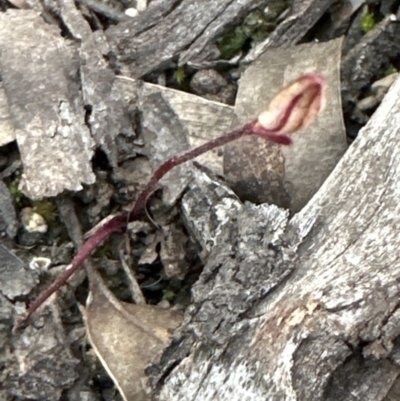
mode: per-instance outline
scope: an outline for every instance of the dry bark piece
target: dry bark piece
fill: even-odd
[[[110,51],[102,31],[92,32],[88,23],[77,9],[73,0],[59,0],[61,8],[61,17],[73,36],[80,42],[79,52],[80,64],[80,75],[82,83],[82,96],[85,107],[88,111],[88,122],[91,133],[97,145],[101,147],[107,155],[112,166],[118,166],[117,153],[115,142],[119,134],[129,137],[135,136],[129,116],[129,100],[122,82],[115,75],[113,71],[109,68],[104,56]]]
[[[292,12],[275,30],[267,39],[252,49],[245,58],[244,62],[251,62],[255,60],[269,48],[282,47],[288,47],[297,44],[323,15],[326,10],[330,7],[334,0],[294,0],[292,7]]]
[[[202,250],[201,257],[205,262],[213,247],[220,243],[228,242],[230,238],[223,235],[227,231],[224,228],[230,221],[235,219],[241,207],[240,201],[233,191],[229,189],[224,185],[214,181],[205,173],[195,169],[193,175],[194,180],[189,184],[188,191],[184,196],[181,203],[184,222],[190,234],[200,245]]]
[[[118,159],[117,148],[114,143],[120,134],[133,139],[136,135],[132,127],[132,123],[129,118],[130,106],[122,83],[109,68],[103,56],[108,48],[104,36],[101,32],[97,31],[84,40],[79,51],[81,63],[82,95],[85,106],[90,108],[90,113],[88,121],[90,126],[91,132],[96,142],[105,152],[112,166],[116,167],[118,164]],[[106,46],[102,54],[99,50],[99,46]]]
[[[6,383],[12,370],[17,370],[15,365],[15,354],[13,354],[11,339],[11,332],[10,334],[13,319],[14,307],[7,297],[3,296],[0,292],[0,317],[1,315],[0,324],[0,356],[3,368],[0,371],[0,383]],[[0,386],[0,399],[9,401],[10,397],[10,392],[4,386]],[[10,365],[14,367],[14,369],[10,369]]]
[[[203,1],[193,0],[173,1],[173,0],[150,3],[149,7],[133,21],[122,22],[115,26],[108,29],[106,33],[107,38],[114,53],[121,62],[129,66],[132,76],[139,78],[154,71],[159,70],[172,65],[174,59],[180,55],[180,64],[185,64],[195,58],[205,58],[198,55],[216,40],[228,26],[237,21],[252,9],[265,3],[261,0],[245,0],[241,1],[223,0],[209,2],[205,8]],[[207,58],[210,51],[205,51]]]
[[[14,334],[12,338],[12,347],[18,368],[18,370],[11,373],[5,384],[8,391],[18,399],[28,399],[58,401],[61,397],[63,391],[72,387],[78,376],[77,367],[79,362],[72,354],[69,343],[65,335],[54,297],[42,310],[41,317],[37,316],[33,325],[26,328],[23,332]]]
[[[259,114],[269,103],[271,99],[281,87],[301,74],[315,72],[327,79],[327,105],[312,125],[293,134],[292,138],[294,142],[291,146],[282,147],[259,138],[244,138],[225,147],[224,162],[224,171],[234,190],[243,199],[258,203],[268,202],[297,211],[305,205],[319,188],[335,166],[347,148],[340,106],[339,62],[340,58],[341,39],[319,44],[306,44],[287,49],[269,49],[245,71],[241,79],[235,109],[240,124],[250,120]],[[326,62],[328,57],[332,58],[330,62]]]
[[[400,45],[398,39],[400,36],[400,21],[393,15],[389,15],[374,27],[371,31],[364,35],[362,39],[356,46],[352,47],[342,61],[341,69],[342,97],[344,99],[343,108],[345,114],[351,115],[360,94],[370,83],[373,79],[381,74],[383,69],[390,61],[399,59],[400,53]]]
[[[176,278],[183,280],[189,270],[188,262],[186,257],[188,249],[188,238],[180,224],[176,223],[173,223],[168,226],[162,228],[163,234],[163,239],[161,243],[160,258],[163,265],[165,276],[168,278]]]
[[[15,140],[15,133],[13,124],[11,118],[6,94],[4,90],[3,84],[4,83],[0,82],[0,146],[5,145]]]
[[[181,390],[174,386],[173,381],[178,377],[173,374],[167,380],[160,396],[162,400],[177,400],[181,397],[194,401],[196,391],[200,391],[198,400],[214,399],[212,393],[224,400],[232,399],[240,400],[248,387],[242,383],[233,391],[235,376],[227,383],[212,384],[219,380],[216,373],[220,365],[220,360],[226,351],[227,358],[239,354],[247,346],[246,337],[241,345],[238,341],[231,350],[229,345],[250,329],[245,317],[243,327],[237,328],[244,316],[251,318],[251,309],[293,271],[294,265],[285,255],[283,251],[284,244],[282,239],[287,223],[288,213],[273,205],[242,205],[232,198],[227,200],[222,194],[230,189],[213,182],[203,172],[199,177],[205,189],[204,195],[194,187],[185,196],[185,201],[193,206],[187,209],[188,217],[196,222],[202,222],[214,235],[210,244],[210,254],[199,280],[192,289],[193,302],[186,313],[185,328],[177,338],[177,342],[169,350],[165,368],[177,363],[180,371],[186,376],[188,386]],[[192,373],[205,381],[199,385],[190,371],[193,361],[201,361]],[[196,237],[201,240],[205,237],[202,230]],[[157,378],[164,377],[165,371],[157,372]],[[220,215],[220,220],[215,222],[215,214]],[[255,397],[247,399],[265,399]]]
[[[189,48],[184,50],[179,56],[179,65],[183,65],[187,64],[199,68],[206,66],[211,60],[218,60],[220,56],[220,52],[215,44],[216,40],[220,37],[235,24],[239,23],[241,20],[253,10],[258,7],[268,6],[269,0],[246,0],[242,1],[226,1],[222,12],[216,13],[214,19],[209,22],[201,34],[191,43]],[[218,1],[217,3],[223,4],[223,1]],[[201,0],[198,4],[202,6]]]
[[[74,2],[70,0],[57,0],[59,5],[59,13],[62,20],[65,25],[68,29],[70,33],[75,39],[80,40],[86,40],[93,34],[88,23],[82,16],[76,7]]]
[[[116,21],[123,21],[127,19],[127,16],[118,8],[122,8],[120,3],[115,3],[120,7],[116,8],[113,4],[108,3],[104,3],[100,1],[94,0],[79,0],[79,3],[86,5],[90,9],[95,12],[111,20]]]
[[[183,92],[148,83],[143,83],[143,87],[140,93],[143,95],[155,94],[162,97],[168,103],[172,113],[176,114],[180,122],[184,127],[187,132],[189,145],[190,149],[201,145],[206,142],[218,137],[229,131],[235,118],[233,107],[220,103],[204,99],[204,98]],[[195,159],[212,170],[215,174],[223,175],[222,160],[223,150],[220,148],[211,151]],[[171,122],[166,121],[167,126],[171,126]]]
[[[129,304],[111,300],[110,296],[105,293],[105,288],[92,275],[91,280],[91,290],[86,307],[83,312],[87,331],[90,341],[98,357],[118,388],[125,401],[143,401],[148,399],[148,388],[146,381],[145,369],[170,342],[172,332],[181,324],[183,315],[179,312],[158,308],[154,306]]]
[[[0,180],[0,231],[6,231],[9,238],[14,238],[17,233],[18,229],[18,223],[12,197],[9,189],[5,183]]]
[[[183,152],[188,149],[187,132],[184,126],[167,102],[159,94],[151,93],[146,93],[146,87],[144,86],[143,91],[139,97],[139,102],[138,107],[141,114],[141,119],[142,135],[146,144],[143,152],[149,159],[152,165],[154,172],[164,162],[175,155]],[[163,192],[164,200],[169,204],[173,204],[180,195],[190,179],[190,166],[180,166],[172,171],[159,182],[165,189]],[[143,188],[150,178],[146,177],[146,182],[143,183]]]
[[[366,12],[368,12],[369,7],[368,5],[364,5],[359,8],[351,18],[348,23],[347,28],[345,32],[345,37],[342,52],[342,57],[344,60],[350,50],[351,50],[360,43],[365,35],[365,32],[363,28],[363,20]]]
[[[9,250],[4,245],[0,244],[0,259],[2,262],[0,268],[0,292],[9,299],[14,299],[17,297],[29,294],[32,289],[38,284],[38,277],[37,273],[27,268],[23,261],[16,256]]]
[[[66,189],[71,190],[82,190],[82,183],[92,184],[95,178],[90,163],[94,143],[86,126],[83,105],[80,100],[79,83],[77,79],[79,65],[75,63],[76,52],[61,36],[58,29],[45,23],[35,11],[9,10],[5,13],[0,13],[0,43],[1,55],[0,62],[4,87],[24,167],[20,188],[31,198],[40,198],[46,196],[54,196]]]

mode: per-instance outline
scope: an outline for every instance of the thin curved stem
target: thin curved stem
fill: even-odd
[[[239,129],[233,131],[221,137],[215,139],[189,151],[181,155],[172,157],[162,164],[154,173],[148,184],[138,197],[138,199],[130,213],[116,216],[98,228],[94,233],[83,245],[79,250],[68,269],[63,272],[48,288],[41,293],[29,307],[27,315],[16,323],[13,330],[15,331],[22,327],[37,309],[54,293],[67,283],[68,279],[78,270],[82,267],[83,262],[92,254],[95,249],[113,233],[126,227],[127,223],[133,221],[146,217],[145,210],[147,200],[156,189],[160,179],[175,167],[184,163],[208,151],[220,146],[224,145],[245,135],[249,135],[255,132],[252,131],[254,123],[249,123]]]

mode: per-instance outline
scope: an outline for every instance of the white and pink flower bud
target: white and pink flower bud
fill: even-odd
[[[322,76],[315,74],[306,74],[291,83],[278,93],[271,101],[267,109],[260,114],[254,124],[254,133],[272,141],[284,144],[291,144],[291,139],[285,135],[292,134],[292,133],[311,124],[316,118],[320,111],[324,108],[326,100],[326,84],[325,80]]]

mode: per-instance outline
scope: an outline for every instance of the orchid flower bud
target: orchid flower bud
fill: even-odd
[[[319,75],[313,74],[307,74],[302,76],[287,86],[274,97],[267,109],[260,114],[254,125],[255,133],[275,142],[287,144],[292,142],[286,135],[294,132],[311,124],[316,118],[318,114],[323,108],[325,104],[326,93],[326,86],[325,79]]]

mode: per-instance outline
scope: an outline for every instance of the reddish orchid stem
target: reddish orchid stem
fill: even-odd
[[[22,327],[37,309],[54,293],[67,283],[68,279],[81,267],[83,263],[92,253],[95,249],[113,233],[125,227],[128,222],[134,221],[144,217],[147,200],[156,189],[161,178],[175,167],[195,158],[203,153],[231,142],[243,136],[262,132],[271,141],[283,144],[290,144],[291,140],[289,137],[264,130],[256,125],[256,120],[248,124],[223,136],[217,138],[179,156],[175,156],[163,163],[155,172],[147,185],[140,195],[132,211],[128,214],[120,215],[113,218],[100,227],[84,244],[72,261],[71,266],[60,275],[53,284],[40,294],[29,307],[27,314],[24,318],[18,321],[14,327],[14,331]]]
[[[135,220],[137,214],[141,211],[145,209],[148,198],[155,190],[161,178],[167,173],[175,167],[197,157],[202,154],[217,147],[224,145],[248,133],[250,128],[251,123],[239,129],[233,131],[228,134],[212,140],[179,156],[175,156],[169,159],[160,166],[154,173],[150,181],[140,195],[132,211],[129,215],[129,221]]]
[[[135,220],[138,213],[145,209],[148,198],[156,189],[159,182],[164,175],[174,168],[186,162],[195,158],[208,151],[224,145],[246,135],[254,134],[254,127],[257,121],[254,121],[240,128],[220,137],[214,139],[181,155],[173,157],[162,164],[155,172],[146,187],[140,195],[132,211],[129,216],[129,221]]]
[[[291,138],[282,133],[292,133],[301,128],[308,125],[316,116],[323,107],[325,96],[325,81],[323,77],[313,74],[306,74],[282,90],[274,99],[267,110],[260,115],[258,119],[238,129],[204,144],[182,155],[173,157],[165,162],[156,170],[148,184],[142,192],[130,213],[114,217],[97,229],[81,248],[73,260],[70,268],[60,275],[55,282],[38,297],[30,306],[26,317],[15,324],[14,331],[22,326],[37,309],[55,292],[65,284],[97,247],[113,233],[125,227],[128,222],[146,217],[145,210],[147,200],[156,189],[161,178],[175,167],[188,161],[210,150],[228,143],[246,135],[257,135],[276,143],[287,145],[292,143]],[[270,121],[271,116],[277,119],[277,123],[273,129],[266,129]],[[294,118],[290,118],[295,109]],[[280,114],[283,106],[284,112]]]

